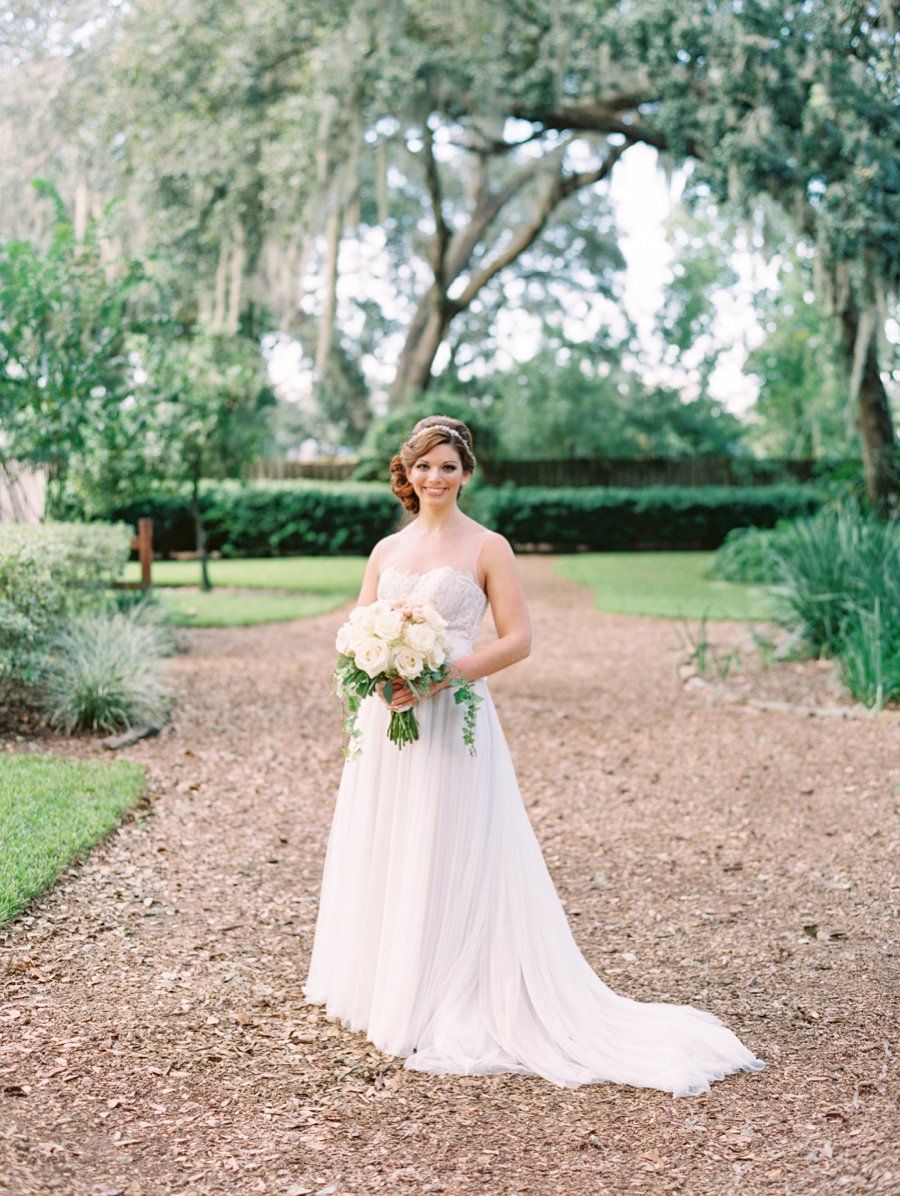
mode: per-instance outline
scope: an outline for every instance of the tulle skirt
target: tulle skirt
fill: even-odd
[[[362,755],[345,765],[328,843],[314,947],[304,994],[389,1055],[405,1057],[405,1067],[430,1073],[481,1074],[512,1072],[537,1075],[566,1088],[605,1080],[687,1096],[708,1091],[710,1082],[738,1070],[757,1070],[765,1066],[714,1015],[689,1006],[638,1002],[615,993],[592,971],[575,942],[522,801],[510,755],[485,681],[475,684],[485,699],[477,714],[476,756],[470,757],[461,737],[462,710],[447,689],[417,705],[421,740],[399,751],[386,737],[388,713],[379,699],[367,699],[361,712]]]

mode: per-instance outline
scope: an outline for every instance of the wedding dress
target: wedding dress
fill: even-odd
[[[474,683],[484,700],[477,712],[474,758],[462,742],[462,708],[447,688],[416,704],[421,740],[400,750],[385,737],[390,714],[377,696],[364,701],[360,715],[362,754],[345,764],[327,849],[316,932],[305,996],[389,1055],[406,1057],[405,1067],[430,1073],[481,1074],[511,1072],[539,1075],[562,1087],[610,1081],[688,1096],[708,1091],[710,1082],[740,1070],[757,1070],[765,1066],[713,1015],[689,1006],[639,1002],[616,994],[597,977],[578,949],[524,807],[511,759],[485,680]],[[453,658],[469,653],[488,602],[473,572],[445,565],[419,573],[388,566],[381,574],[377,596],[432,603],[447,620]]]

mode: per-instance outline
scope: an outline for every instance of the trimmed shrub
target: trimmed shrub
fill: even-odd
[[[202,487],[201,498],[209,550],[227,556],[269,557],[283,555],[308,555],[367,554],[379,539],[395,530],[402,510],[386,484],[345,482],[273,481],[207,483]],[[195,536],[188,495],[170,497],[148,496],[109,511],[108,516],[136,521],[143,516],[153,519],[154,553],[160,555],[195,550]]]
[[[110,732],[143,723],[161,726],[168,714],[169,702],[160,659],[172,652],[171,632],[140,604],[127,613],[118,612],[84,613],[68,621],[52,640],[38,689],[39,703],[52,726],[67,733],[80,729]]]
[[[771,527],[780,519],[811,513],[823,502],[816,490],[785,486],[744,488],[712,487],[656,487],[640,489],[577,488],[567,489],[502,487],[482,490],[472,497],[472,516],[506,536],[517,547],[542,547],[558,551],[625,551],[637,549],[674,550],[712,550],[720,546],[730,530],[744,526]]]
[[[367,483],[258,482],[251,486],[228,482],[211,488],[204,498],[210,550],[219,550],[225,556],[250,556],[367,554],[378,540],[395,530],[402,511],[387,485]]]
[[[34,683],[50,639],[65,618],[99,603],[104,589],[120,573],[128,556],[133,530],[125,525],[89,524],[0,524],[0,694]]]

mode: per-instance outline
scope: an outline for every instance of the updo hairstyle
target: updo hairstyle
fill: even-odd
[[[416,424],[410,435],[390,462],[391,489],[406,509],[415,514],[419,512],[419,500],[408,478],[408,471],[417,460],[442,444],[448,444],[458,453],[464,472],[474,472],[476,461],[472,446],[472,434],[464,422],[449,417],[437,415],[427,417]]]

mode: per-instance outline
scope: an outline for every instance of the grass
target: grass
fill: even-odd
[[[340,606],[354,594],[356,590],[327,591],[320,593],[234,593],[215,589],[211,593],[185,592],[177,588],[159,588],[154,591],[163,609],[171,615],[175,624],[179,626],[214,627],[249,626],[270,622],[288,621],[321,614]]]
[[[213,560],[210,566],[213,585],[244,590],[279,590],[283,593],[178,592],[181,587],[197,587],[199,567],[196,561],[158,561],[152,569],[158,598],[181,626],[236,626],[302,618],[326,612],[353,598],[361,583],[365,562],[362,557],[287,557],[283,558]],[[560,557],[556,566],[560,574],[594,589],[598,610],[674,618],[699,618],[741,620],[769,618],[772,604],[763,587],[713,580],[705,575],[713,559],[713,553],[586,553]],[[139,578],[139,565],[131,563],[125,576],[131,581]]]
[[[652,553],[586,553],[562,557],[557,560],[556,568],[564,577],[593,588],[597,609],[607,612],[674,618],[706,618],[714,620],[765,620],[771,617],[772,600],[763,587],[715,580],[706,576],[715,554],[702,552],[656,552]]]
[[[130,761],[102,763],[65,760],[49,755],[27,754],[0,754],[0,923],[9,919],[50,886],[72,862],[82,857],[119,823],[126,812],[145,794],[144,769]]]
[[[311,617],[336,608],[355,596],[361,585],[366,558],[353,556],[341,557],[299,557],[214,560],[210,562],[210,576],[214,589],[209,593],[199,592],[199,563],[195,560],[158,561],[153,564],[153,578],[156,597],[178,626],[209,627],[246,626]],[[140,564],[132,562],[126,566],[125,580],[135,581],[140,579]],[[263,591],[259,593],[235,593],[230,590]]]
[[[340,557],[303,556],[295,557],[212,560],[209,567],[212,584],[216,585],[250,589],[268,589],[298,591],[311,594],[340,593],[348,598],[359,590],[365,566],[365,558],[354,556]],[[196,560],[160,560],[153,563],[153,581],[155,586],[164,587],[199,586],[201,568]],[[125,580],[140,581],[140,565],[131,561],[126,567]]]

